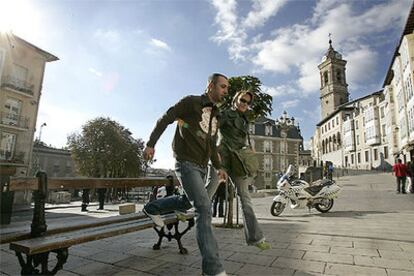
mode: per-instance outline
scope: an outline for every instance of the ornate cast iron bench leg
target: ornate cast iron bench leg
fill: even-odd
[[[48,264],[49,252],[42,253],[34,255],[30,255],[26,256],[26,262],[21,252],[15,252],[21,267],[21,275],[55,275],[58,271],[62,269],[67,260],[68,256],[68,248],[64,248],[62,249],[57,249],[50,252],[56,253],[57,262],[55,266],[52,270],[48,270]],[[37,267],[41,264],[41,272]]]
[[[165,227],[164,227],[159,230],[155,227],[154,228],[154,229],[157,233],[159,237],[158,242],[152,246],[154,250],[159,250],[161,247],[162,240],[164,237],[170,241],[174,239],[177,241],[179,249],[180,254],[188,254],[188,250],[182,246],[181,239],[181,237],[185,234],[194,226],[195,222],[194,223],[194,218],[192,218],[187,221],[187,225],[186,229],[182,230],[184,231],[180,233],[178,227],[179,223],[178,221],[172,224],[170,224],[166,226],[168,229],[168,233],[165,233]],[[171,233],[171,231],[174,226],[174,234]]]

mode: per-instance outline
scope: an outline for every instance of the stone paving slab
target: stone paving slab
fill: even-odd
[[[304,260],[310,260],[326,262],[333,263],[353,264],[354,263],[353,256],[351,255],[340,254],[336,254],[317,252],[315,252],[307,251],[303,257]]]
[[[237,275],[255,276],[260,275],[284,275],[288,276],[290,275],[294,275],[295,271],[294,269],[286,268],[272,267],[268,267],[249,264],[245,264],[237,271]]]
[[[413,272],[412,271],[408,271],[393,269],[388,269],[386,270],[388,275],[389,276],[412,276],[413,274]]]
[[[330,253],[335,254],[348,254],[350,255],[375,256],[379,257],[380,256],[378,250],[376,249],[368,248],[370,249],[362,248],[354,248],[342,247],[332,246],[330,249]]]
[[[272,263],[272,266],[277,267],[285,268],[289,268],[306,272],[314,272],[323,273],[325,268],[325,262],[302,260],[291,258],[282,257],[278,257],[275,262]]]
[[[339,264],[332,264],[328,263],[326,266],[325,273],[329,274],[338,275],[364,275],[383,276],[387,276],[386,270],[382,268],[370,267],[359,266],[355,265]]]
[[[414,264],[408,260],[402,259],[389,259],[377,257],[359,256],[355,256],[354,260],[356,265],[371,266],[376,267],[380,267],[394,269],[399,269],[413,271],[413,275],[414,273]]]

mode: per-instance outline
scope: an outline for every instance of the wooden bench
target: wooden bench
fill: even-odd
[[[32,224],[30,233],[20,233],[2,238],[2,242],[10,242],[10,249],[15,251],[21,268],[21,275],[46,274],[55,274],[62,269],[69,255],[69,247],[75,245],[142,230],[150,228],[154,228],[158,235],[158,241],[154,244],[153,249],[156,250],[160,249],[163,238],[166,238],[169,242],[173,239],[177,240],[180,254],[187,254],[187,250],[182,246],[181,237],[189,231],[194,225],[194,213],[186,213],[187,225],[183,231],[179,231],[179,222],[175,214],[167,214],[162,216],[165,222],[166,226],[160,229],[157,229],[151,219],[144,215],[142,212],[133,214],[125,215],[102,219],[96,219],[90,222],[74,223],[46,231],[47,227],[45,220],[44,206],[47,193],[47,177],[45,173],[38,173],[38,189],[33,192],[34,196],[35,205]],[[50,253],[55,253],[57,261],[55,265],[50,271],[48,265]],[[143,186],[143,182],[148,185],[148,179],[141,179],[141,181],[136,180],[135,185]],[[104,183],[109,187],[108,179],[104,179]],[[60,185],[62,185],[62,180],[60,180]],[[118,186],[115,182],[113,186]],[[41,266],[40,271],[37,267]],[[155,184],[159,185],[160,181]],[[133,185],[131,181],[129,185]],[[25,254],[26,258],[22,255]],[[94,186],[100,186],[100,184]]]

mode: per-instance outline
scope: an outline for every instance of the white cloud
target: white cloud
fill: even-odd
[[[306,121],[300,122],[303,124],[311,120],[319,122],[321,119],[321,109],[320,105],[317,105],[317,108],[314,108],[310,110],[305,109],[303,112],[306,116]]]
[[[231,59],[236,60],[246,60],[246,55],[249,49],[245,46],[246,42],[247,35],[244,30],[244,29],[239,26],[236,13],[237,3],[235,0],[212,0],[212,4],[217,10],[217,14],[215,18],[215,23],[219,26],[219,30],[213,38],[211,38],[219,44],[226,43],[228,44],[228,51]]]
[[[277,14],[280,9],[288,1],[284,0],[253,0],[253,10],[249,12],[246,19],[243,24],[244,27],[249,28],[254,28],[258,26],[262,26],[269,18]]]
[[[153,38],[151,38],[150,42],[150,46],[151,45],[157,48],[169,51],[171,51],[171,49],[169,45],[165,42],[161,40]]]
[[[102,73],[99,71],[98,71],[95,69],[91,67],[87,70],[96,76],[98,77],[102,77]]]
[[[116,30],[109,30],[97,29],[93,35],[93,37],[101,47],[102,48],[106,50],[111,52],[115,52],[119,51],[122,47],[122,38],[120,33]]]
[[[290,100],[282,102],[281,104],[284,109],[293,108],[291,107],[296,107],[300,102],[300,100],[298,99],[292,99],[294,100]]]
[[[290,85],[286,84],[288,85],[282,85],[274,87],[271,87],[263,85],[261,86],[262,92],[263,92],[270,95],[275,98],[289,95],[298,94],[298,91],[294,86]]]
[[[320,86],[320,79],[319,72],[317,69],[318,62],[315,60],[314,60],[307,61],[300,65],[300,77],[297,82],[299,87],[301,88],[301,90],[305,95],[319,90]]]
[[[348,53],[347,58],[348,62],[347,71],[347,75],[346,75],[348,83],[357,85],[362,83],[370,79],[376,71],[374,68],[376,68],[378,59],[378,54],[374,51],[368,47],[364,47],[360,49],[358,49]]]

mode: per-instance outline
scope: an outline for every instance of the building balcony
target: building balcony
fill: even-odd
[[[6,76],[2,78],[1,87],[10,90],[20,93],[21,93],[27,96],[33,96],[34,94],[34,85],[25,81],[24,81],[12,76]]]
[[[365,142],[366,144],[371,146],[372,145],[380,144],[381,143],[381,139],[379,135],[374,135],[376,136],[369,137],[368,140],[367,138]]]
[[[24,162],[25,152],[14,152],[2,149],[0,149],[0,163],[3,164],[17,164],[15,165],[22,164],[23,166]]]
[[[344,150],[347,152],[352,152],[356,150],[356,147],[354,143],[350,144],[344,146]]]
[[[0,112],[0,124],[8,126],[11,126],[24,129],[28,129],[29,127],[29,118],[27,117],[20,116],[12,113],[2,112]]]

